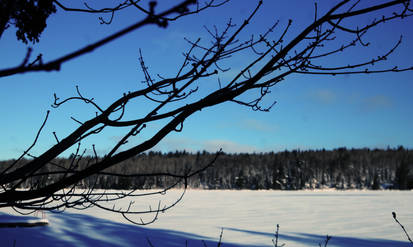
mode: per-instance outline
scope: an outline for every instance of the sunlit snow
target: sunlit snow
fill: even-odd
[[[327,234],[333,236],[328,245],[344,247],[355,246],[394,247],[411,246],[402,230],[392,217],[392,211],[397,212],[397,217],[413,236],[413,191],[407,191],[215,191],[189,190],[181,203],[165,213],[160,214],[158,221],[148,226],[142,227],[129,224],[118,215],[107,213],[95,208],[79,211],[68,210],[63,213],[47,213],[48,225],[29,228],[0,228],[0,246],[76,246],[150,246],[148,239],[154,247],[167,246],[185,246],[186,240],[189,247],[204,246],[202,239],[210,247],[216,246],[223,227],[223,246],[273,246],[272,241],[276,224],[280,225],[279,243],[288,247],[317,246],[324,241]],[[179,196],[180,191],[174,189],[161,198],[163,204]],[[8,209],[1,209],[0,221],[10,220],[16,213]],[[149,207],[149,201],[137,201],[144,208]],[[152,208],[158,204],[158,199],[152,199]]]

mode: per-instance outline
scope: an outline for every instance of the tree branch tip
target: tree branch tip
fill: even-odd
[[[150,1],[149,3],[149,7],[153,9],[155,6],[156,8],[157,2],[158,1]]]

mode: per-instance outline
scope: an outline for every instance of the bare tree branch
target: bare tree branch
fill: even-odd
[[[185,39],[189,46],[183,57],[182,63],[177,65],[172,76],[151,74],[149,65],[145,63],[143,52],[139,53],[139,64],[143,74],[143,88],[128,92],[104,109],[94,98],[86,97],[77,86],[75,96],[61,99],[54,95],[53,107],[57,108],[76,100],[93,106],[96,116],[87,120],[72,118],[79,126],[65,138],[58,138],[54,132],[57,143],[49,149],[25,163],[18,162],[30,151],[31,146],[15,164],[0,173],[0,207],[14,207],[18,209],[58,209],[71,208],[84,209],[92,206],[123,215],[126,220],[139,224],[147,224],[157,219],[159,213],[169,209],[181,200],[185,191],[172,203],[165,205],[159,202],[156,207],[143,210],[135,209],[132,200],[126,209],[116,206],[117,201],[135,197],[161,194],[182,183],[186,189],[188,179],[212,167],[219,154],[201,169],[193,171],[186,169],[180,174],[153,171],[152,173],[112,172],[107,170],[124,161],[151,149],[172,132],[180,132],[184,127],[185,120],[201,110],[227,102],[231,102],[248,107],[255,111],[269,111],[277,101],[269,98],[272,89],[293,74],[341,75],[401,72],[413,69],[410,64],[400,68],[386,63],[402,44],[401,37],[387,52],[356,62],[347,61],[342,54],[351,54],[351,48],[367,49],[366,37],[370,30],[378,28],[388,22],[409,18],[412,14],[409,1],[403,0],[389,1],[379,4],[372,2],[366,3],[366,7],[357,9],[359,1],[343,0],[324,13],[320,13],[316,4],[314,20],[296,35],[289,35],[294,23],[290,20],[283,25],[276,22],[265,33],[248,35],[246,40],[240,40],[241,33],[246,32],[246,28],[254,19],[262,5],[260,0],[247,18],[237,27],[231,19],[220,31],[219,27],[205,28],[212,42],[202,41],[198,38]],[[87,6],[86,12],[111,13],[126,6],[134,6],[148,15],[145,19],[90,46],[48,63],[37,62],[27,67],[30,51],[20,66],[0,71],[0,76],[4,76],[31,71],[58,69],[62,63],[82,55],[145,25],[173,20],[172,14],[185,15],[193,1],[185,1],[160,14],[155,15],[154,4],[148,10],[142,9],[138,2],[128,0],[110,9],[93,9]],[[96,191],[99,178],[106,176],[124,179],[146,177],[170,177],[176,179],[175,183],[154,194],[141,193],[135,187],[126,192]],[[103,157],[98,157],[94,144],[92,148],[93,157],[86,157],[86,149],[81,146],[81,141],[99,133],[104,129],[124,127],[125,132]],[[224,62],[235,58],[243,51],[252,53],[244,65],[228,77],[221,78],[230,69]],[[361,28],[344,26],[344,20],[366,15],[374,19],[361,24]],[[76,147],[69,165],[56,164],[54,159],[72,147]],[[129,105],[138,99],[148,105],[138,116]],[[340,65],[323,65],[323,58],[337,56]],[[200,90],[215,77],[219,77],[216,89]],[[394,14],[378,17],[380,10],[397,9]],[[141,220],[135,215],[150,213],[153,217],[147,221]],[[204,6],[214,7],[214,1],[209,1]],[[85,179],[92,179],[88,186],[84,185]],[[23,184],[29,184],[24,190],[20,189]],[[347,41],[336,37],[350,37]],[[203,9],[198,7],[193,13]],[[38,136],[45,124],[38,131]]]
[[[68,54],[49,62],[27,67],[25,62],[17,67],[4,69],[0,69],[0,77],[11,76],[9,75],[20,74],[32,71],[59,71],[62,64],[73,59],[91,52],[98,48],[123,36],[146,25],[153,24],[163,27],[168,26],[168,21],[172,21],[177,19],[181,16],[198,13],[198,12],[210,7],[217,7],[224,3],[214,5],[212,1],[203,8],[190,12],[188,6],[189,6],[197,2],[193,0],[186,0],[157,15],[149,15],[144,19],[98,41],[88,45],[78,50]],[[83,10],[83,12],[104,12],[118,10],[117,7],[111,9],[91,10]],[[168,20],[166,17],[177,12],[179,15]],[[66,8],[66,10],[71,10],[82,11],[79,9],[70,9]],[[63,8],[63,4],[58,6]],[[27,58],[23,61],[29,60]],[[59,3],[56,0],[55,3]]]

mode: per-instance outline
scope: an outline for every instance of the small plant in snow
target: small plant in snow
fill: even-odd
[[[392,212],[392,215],[394,219],[396,222],[397,223],[398,223],[404,232],[407,237],[408,241],[413,245],[413,242],[406,230],[405,228],[398,220],[395,212]]]
[[[274,239],[272,239],[272,240],[274,247],[281,247],[285,246],[285,244],[283,244],[279,246],[278,246],[279,232],[279,223],[278,225],[277,223],[276,228],[274,235]]]
[[[327,247],[329,241],[332,237],[333,236],[326,235],[326,238],[324,242],[324,247]],[[323,247],[321,243],[319,243],[319,247]]]

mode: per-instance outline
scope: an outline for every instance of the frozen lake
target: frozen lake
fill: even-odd
[[[33,246],[33,241],[43,244],[38,246],[149,246],[147,238],[155,247],[164,246],[185,246],[185,241],[188,240],[188,246],[203,246],[202,239],[210,246],[217,246],[211,241],[217,241],[222,227],[223,229],[223,246],[271,246],[276,224],[280,224],[280,236],[279,243],[285,243],[287,247],[317,246],[324,241],[326,234],[333,236],[328,246],[394,246],[411,246],[400,228],[394,221],[391,214],[393,210],[397,212],[398,218],[412,237],[413,233],[413,191],[216,191],[188,190],[181,203],[160,216],[158,221],[146,227],[138,227],[128,224],[119,216],[106,213],[94,208],[83,211],[69,211],[62,214],[47,214],[50,224],[45,227],[6,229],[0,229],[0,241],[10,243],[3,246],[13,246],[13,241],[16,240],[16,246]],[[174,189],[161,198],[163,202],[176,198],[180,191]],[[142,207],[148,207],[148,202],[142,201]],[[0,220],[9,216],[0,213]],[[154,208],[159,201],[155,200],[151,204]],[[11,212],[4,209],[0,212]]]

